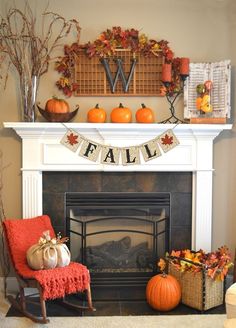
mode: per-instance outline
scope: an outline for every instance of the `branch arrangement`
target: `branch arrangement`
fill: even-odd
[[[18,73],[20,78],[25,75],[39,77],[47,72],[49,64],[52,54],[56,47],[61,46],[61,40],[65,38],[69,33],[74,24],[79,34],[80,30],[79,24],[75,19],[67,21],[61,16],[53,12],[49,12],[45,9],[41,16],[41,33],[37,32],[39,27],[37,20],[30,7],[28,1],[26,1],[24,11],[17,8],[12,8],[8,10],[5,18],[1,18],[0,29],[0,53],[5,55],[5,58],[8,59],[10,64],[12,64]]]
[[[39,15],[35,16],[29,4],[29,0],[25,0],[24,11],[17,8],[12,8],[7,11],[6,17],[0,19],[0,59],[3,55],[6,65],[5,85],[7,80],[10,66],[13,66],[18,76],[22,99],[23,113],[24,120],[31,122],[35,121],[36,109],[36,96],[38,88],[39,78],[48,71],[49,64],[52,59],[52,54],[57,47],[62,46],[62,41],[70,32],[72,27],[76,27],[79,37],[80,31],[79,23],[75,19],[66,21],[64,17],[55,13],[45,10]]]

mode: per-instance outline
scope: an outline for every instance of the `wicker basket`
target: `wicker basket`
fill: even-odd
[[[202,269],[201,271],[196,273],[187,271],[188,272],[180,272],[169,260],[168,268],[168,272],[175,277],[179,282],[181,286],[182,292],[182,303],[193,308],[203,311],[210,309],[223,304],[224,298],[224,283],[225,282],[211,279],[207,274],[206,270]]]

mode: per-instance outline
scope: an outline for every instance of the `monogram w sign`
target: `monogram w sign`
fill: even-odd
[[[124,49],[116,49],[116,55],[112,58],[100,58],[96,56],[89,59],[83,51],[71,58],[72,83],[76,83],[79,87],[75,92],[75,96],[160,96],[160,89],[162,85],[161,80],[162,65],[163,61],[163,56],[156,56],[153,54],[146,57],[137,53],[134,57],[130,50]]]

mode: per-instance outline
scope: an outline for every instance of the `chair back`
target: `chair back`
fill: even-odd
[[[27,264],[26,253],[30,246],[37,243],[39,239],[44,231],[49,230],[51,238],[55,237],[55,233],[53,227],[52,227],[50,218],[46,215],[42,215],[34,218],[10,220],[10,219],[3,221],[3,225],[7,243],[11,258],[14,268],[19,275],[24,275],[24,272],[28,272],[29,268]]]

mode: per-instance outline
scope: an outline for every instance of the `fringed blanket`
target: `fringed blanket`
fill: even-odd
[[[90,276],[87,267],[79,263],[71,262],[68,266],[60,268],[56,268],[48,270],[40,270],[36,271],[29,268],[26,258],[26,253],[29,247],[36,244],[44,231],[49,230],[51,238],[56,236],[51,224],[50,219],[46,214],[45,215],[30,219],[6,220],[3,222],[10,253],[13,263],[13,265],[17,273],[23,278],[32,278],[37,280],[43,289],[43,299],[51,299],[60,298],[68,294],[84,291],[90,282]]]

